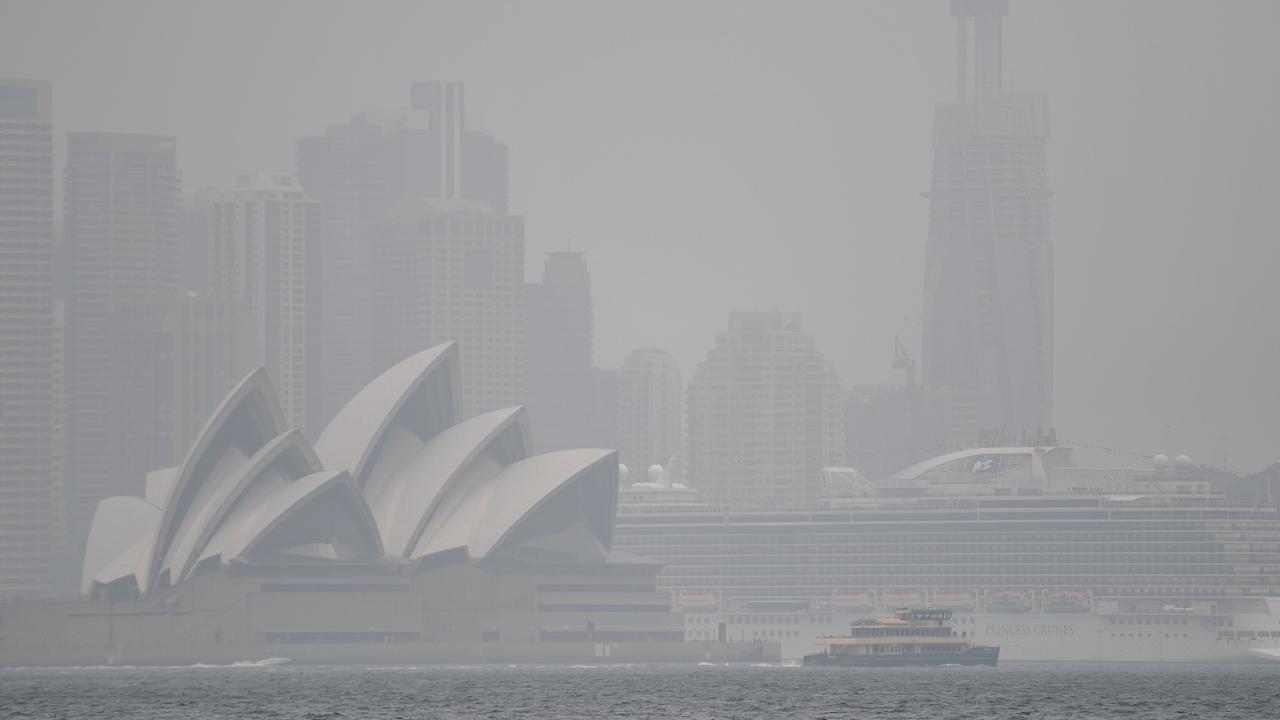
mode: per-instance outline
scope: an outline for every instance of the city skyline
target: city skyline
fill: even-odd
[[[1280,667],[1280,248],[1272,197],[1280,193],[1280,0],[537,0],[0,0],[0,681],[0,704],[30,716],[256,716],[825,717],[844,710],[865,717],[1265,717],[1280,695],[1266,666]],[[833,670],[889,672],[867,684]]]
[[[290,171],[295,138],[317,134],[364,108],[396,106],[408,83],[429,76],[467,81],[471,119],[513,147],[510,208],[530,218],[525,276],[534,277],[543,252],[572,245],[592,258],[597,314],[612,320],[597,331],[598,364],[614,368],[632,347],[652,345],[670,349],[688,375],[730,307],[771,306],[799,309],[848,384],[893,384],[892,337],[900,334],[916,357],[927,206],[930,107],[953,88],[954,33],[943,1],[874,6],[811,5],[780,22],[752,3],[726,15],[718,5],[689,10],[682,27],[657,27],[640,14],[559,4],[540,14],[515,8],[498,23],[496,8],[442,5],[402,10],[422,19],[438,17],[485,40],[471,49],[426,21],[399,24],[426,29],[438,42],[401,44],[399,30],[374,18],[356,22],[335,6],[317,9],[313,33],[289,41],[314,67],[291,60],[268,68],[251,47],[215,70],[187,65],[180,52],[163,65],[110,55],[72,26],[45,38],[18,29],[54,23],[59,5],[14,4],[0,53],[7,74],[52,80],[56,99],[55,137],[81,129],[175,134],[184,150],[180,160],[187,189],[228,184],[241,172],[263,167]],[[1264,316],[1277,247],[1259,242],[1277,139],[1264,127],[1280,100],[1263,76],[1275,6],[1242,1],[1225,14],[1194,4],[1013,2],[1008,31],[1013,86],[1046,91],[1053,106],[1054,232],[1057,243],[1056,425],[1062,438],[1144,452],[1189,453],[1204,462],[1250,472],[1274,461],[1276,384],[1267,371],[1280,355],[1280,337]],[[116,37],[158,54],[177,43],[203,48],[206,36],[187,27],[223,28],[226,20],[194,7],[190,26],[164,4],[138,4],[118,18],[79,7],[85,25],[116,27]],[[343,30],[389,32],[386,56],[360,58],[339,50]],[[701,269],[747,241],[756,250],[729,273],[698,283]],[[512,27],[539,27],[564,41],[554,53],[521,41]],[[669,163],[677,152],[689,168],[658,188],[638,182]],[[168,37],[135,37],[130,20],[144,18],[176,28]],[[638,27],[634,34],[575,35],[575,22]],[[278,27],[301,10],[282,4],[258,17],[264,28]],[[714,22],[732,31],[709,56],[700,39]],[[665,54],[643,57],[634,36],[662,36]],[[778,37],[758,59],[744,50],[769,27]],[[229,112],[240,94],[259,100],[260,113]],[[677,328],[662,323],[677,305],[694,309]],[[674,83],[656,82],[676,65],[693,70]],[[762,78],[778,92],[772,103],[758,105]],[[817,239],[793,253],[784,239],[796,234]],[[600,58],[591,68],[576,68],[573,58],[589,51]],[[288,78],[299,82],[278,98],[268,90]],[[1076,53],[1075,37],[1090,37],[1090,53]],[[109,59],[90,64],[72,62],[86,52]],[[1104,413],[1097,410],[1118,396],[1128,400]],[[895,82],[878,83],[887,60]],[[1239,175],[1229,189],[1212,178]],[[694,142],[714,130],[720,143]],[[805,281],[771,281],[771,272]],[[1135,36],[1145,52],[1130,58]],[[561,123],[575,113],[589,123]]]

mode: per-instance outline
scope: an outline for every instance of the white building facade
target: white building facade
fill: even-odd
[[[740,311],[730,313],[729,331],[718,335],[713,349],[697,369],[688,387],[688,478],[708,502],[737,506],[791,506],[805,504],[817,496],[822,467],[844,464],[844,394],[834,368],[817,349],[813,336],[802,331],[800,313],[775,311]]]
[[[211,268],[213,293],[218,299],[247,306],[256,332],[260,364],[266,367],[279,391],[289,427],[315,427],[311,419],[318,408],[320,340],[321,215],[319,203],[309,199],[290,174],[262,174],[242,177],[236,188],[226,190],[214,204],[212,215]]]
[[[377,247],[378,289],[376,320],[384,364],[441,343],[458,341],[461,353],[462,411],[464,418],[525,402],[525,341],[524,218],[497,213],[479,202],[456,199],[423,199],[388,227]]]
[[[664,465],[671,481],[681,481],[684,445],[684,402],[681,372],[676,359],[664,350],[653,348],[640,348],[628,354],[618,375],[617,427],[620,462],[637,472],[636,479],[642,479],[646,468],[654,464]]]

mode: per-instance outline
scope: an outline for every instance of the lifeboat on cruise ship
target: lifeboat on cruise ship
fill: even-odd
[[[1029,596],[1026,592],[1016,591],[1003,591],[990,594],[988,600],[988,611],[993,612],[1024,613],[1031,611],[1031,601]]]
[[[904,593],[884,593],[880,595],[881,604],[887,607],[905,607],[914,608],[924,605],[924,597],[922,592],[906,592]]]
[[[871,595],[866,593],[859,593],[857,594],[838,594],[832,596],[830,605],[832,609],[839,610],[871,610],[875,608],[875,603]]]
[[[1065,613],[1070,612],[1087,612],[1090,608],[1090,603],[1088,597],[1085,593],[1077,591],[1060,591],[1047,594],[1044,598],[1042,606],[1045,612]]]
[[[933,607],[956,610],[972,610],[975,606],[973,594],[965,591],[961,593],[934,593],[932,597],[932,603]]]
[[[701,611],[714,611],[719,609],[719,602],[717,598],[714,594],[681,594],[676,599],[676,604],[678,609],[684,611],[692,611],[696,612]]]

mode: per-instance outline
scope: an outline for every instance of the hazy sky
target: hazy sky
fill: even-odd
[[[890,365],[893,335],[900,334],[917,355],[930,176],[932,105],[953,93],[954,27],[946,0],[748,2],[12,2],[0,4],[0,75],[51,79],[57,131],[104,130],[175,134],[186,189],[229,184],[241,172],[293,168],[294,142],[363,110],[404,106],[411,81],[433,79],[466,81],[471,126],[491,131],[510,145],[512,209],[526,216],[530,278],[540,273],[542,251],[571,246],[588,251],[595,291],[598,363],[609,366],[635,346],[656,345],[676,353],[689,376],[734,307],[799,309],[847,385],[900,382]],[[1280,195],[1280,54],[1275,45],[1280,3],[1269,1],[1014,0],[1006,28],[1006,59],[1016,87],[1049,93],[1052,234],[1057,258],[1056,418],[1061,437],[1146,452],[1189,452],[1199,461],[1251,471],[1280,458],[1280,307],[1277,199]]]

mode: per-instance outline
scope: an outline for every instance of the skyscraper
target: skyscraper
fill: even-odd
[[[718,334],[713,348],[697,369],[688,387],[688,478],[704,498],[714,503],[750,507],[801,505],[817,497],[822,467],[844,465],[844,394],[834,368],[817,349],[813,336],[802,331],[799,313],[775,311],[740,311],[730,313],[728,332]]]
[[[359,112],[346,124],[332,127],[322,136],[303,138],[297,142],[297,173],[303,190],[324,205],[323,255],[324,418],[333,415],[355,392],[385,368],[383,349],[369,318],[374,311],[380,284],[374,264],[375,248],[393,213],[427,198],[469,199],[468,207],[507,212],[507,146],[485,134],[466,130],[463,87],[461,83],[421,82],[410,86],[410,107],[386,112]]]
[[[39,595],[46,587],[51,526],[50,487],[52,479],[53,393],[51,363],[53,356],[53,167],[51,87],[47,82],[0,79],[0,597]]]
[[[462,197],[480,200],[502,214],[508,212],[508,150],[506,144],[486,133],[468,130],[463,135],[463,156]]]
[[[527,407],[537,432],[532,441],[541,452],[589,445],[594,423],[593,378],[593,312],[590,277],[584,253],[565,251],[547,253],[541,282],[527,284],[526,372]]]
[[[375,275],[372,246],[393,193],[395,173],[388,171],[390,150],[383,129],[360,115],[349,124],[330,128],[325,135],[300,139],[297,144],[298,181],[308,196],[323,203],[321,290],[325,310],[320,321],[324,347],[320,373],[324,380],[322,417],[329,418],[380,371],[374,343],[374,327],[368,320],[374,309]]]
[[[136,355],[121,356],[118,329],[122,323],[132,324],[129,314],[134,306],[177,298],[181,280],[180,190],[173,137],[116,133],[72,133],[68,135],[65,181],[65,236],[67,259],[67,346],[65,351],[67,444],[64,466],[68,525],[73,538],[84,531],[99,499],[138,489],[143,478],[128,476],[126,468],[149,459],[137,457],[140,449],[128,446],[127,429],[118,419],[147,411],[122,380],[142,372]]]
[[[434,345],[456,340],[460,346],[464,417],[525,402],[525,331],[524,228],[522,217],[494,213],[486,204],[457,199],[423,199],[394,215],[375,244],[378,283],[377,308],[372,317],[384,366]]]
[[[237,187],[224,191],[212,207],[211,282],[214,298],[247,307],[256,332],[259,365],[266,367],[279,394],[288,425],[318,433],[324,419],[320,415],[321,368],[320,283],[322,275],[320,203],[308,199],[291,175],[265,173],[241,177]]]
[[[408,166],[410,172],[405,175],[406,184],[412,193],[427,197],[458,198],[463,196],[463,135],[465,131],[464,87],[461,83],[451,82],[427,81],[412,84],[410,90],[411,112],[421,115],[424,120],[414,133],[399,134],[399,139],[413,147],[405,147],[405,155],[417,155],[420,161]]]
[[[1052,425],[1053,311],[1053,252],[1049,236],[1046,143],[1049,131],[1046,99],[1041,94],[1009,92],[1003,81],[1002,23],[1008,9],[1008,0],[953,0],[957,46],[957,98],[937,106],[934,135],[934,175],[930,193],[931,217],[926,261],[923,342],[923,380],[927,389],[952,396],[947,422],[953,442],[973,441],[982,432],[1014,437],[1033,434]]]
[[[617,414],[619,460],[633,471],[636,479],[644,479],[645,468],[656,463],[667,468],[671,480],[680,482],[683,459],[684,431],[684,399],[680,368],[674,357],[665,351],[654,348],[640,348],[627,355],[619,372]]]
[[[418,135],[426,141],[416,140],[410,133],[398,136],[414,169],[406,174],[412,192],[422,197],[464,198],[481,202],[497,212],[508,212],[508,155],[506,145],[490,135],[467,128],[465,108],[465,86],[459,82],[424,81],[412,84],[410,91],[411,106],[409,112],[420,117],[417,123],[423,132]]]

